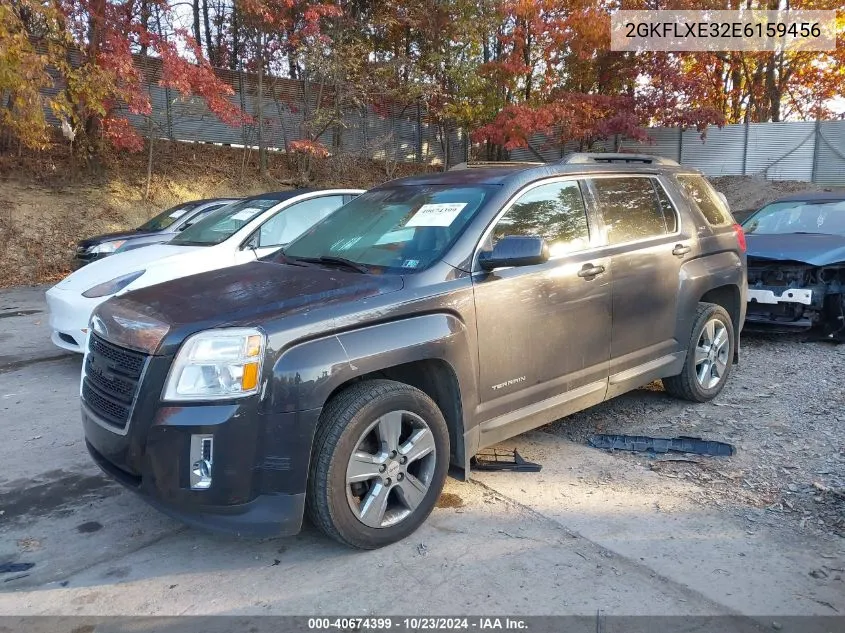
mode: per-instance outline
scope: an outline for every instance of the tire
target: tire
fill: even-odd
[[[721,392],[728,379],[733,361],[736,342],[732,320],[726,310],[720,305],[709,303],[699,303],[687,347],[687,353],[683,368],[679,374],[662,379],[666,392],[677,398],[702,403],[713,399]],[[706,337],[715,335],[704,333],[709,324],[714,324],[714,330],[719,333],[722,327],[728,339],[711,353],[712,344],[708,347]],[[701,359],[706,351],[707,357]]]
[[[307,517],[326,535],[349,546],[361,549],[374,549],[399,541],[414,532],[431,513],[444,485],[448,469],[450,450],[448,429],[443,415],[433,400],[420,390],[405,384],[388,380],[369,380],[354,384],[331,398],[321,414],[313,446],[306,498]]]

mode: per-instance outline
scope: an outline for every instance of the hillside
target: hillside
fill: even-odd
[[[44,153],[0,154],[0,282],[0,287],[46,283],[58,280],[70,271],[70,262],[76,242],[85,237],[136,226],[162,209],[187,200],[223,196],[245,196],[265,191],[287,189],[297,185],[302,178],[284,155],[271,155],[267,180],[261,180],[257,175],[255,151],[245,156],[245,150],[199,144],[157,142],[149,199],[144,199],[146,184],[146,153],[123,153],[108,157],[106,168],[95,174],[72,169],[68,156]],[[393,178],[439,168],[413,164],[389,164],[346,156],[315,161],[311,186],[350,186],[366,188]],[[820,190],[818,186],[801,182],[772,182],[759,178],[733,176],[714,179],[714,184],[727,195],[733,209],[739,211],[755,208],[782,195],[800,190]]]
[[[267,191],[290,189],[302,182],[297,170],[284,155],[270,155],[268,177],[263,181],[257,174],[255,151],[245,156],[245,150],[201,144],[156,142],[153,173],[149,196],[145,201],[147,158],[146,153],[121,153],[108,158],[106,167],[96,174],[72,169],[69,157],[44,153],[0,154],[0,280],[0,287],[55,282],[70,271],[70,261],[77,241],[89,236],[136,226],[163,209],[183,201],[213,197],[251,195]],[[342,186],[367,188],[393,178],[437,168],[412,164],[390,164],[347,157],[315,160],[311,186],[326,187]]]

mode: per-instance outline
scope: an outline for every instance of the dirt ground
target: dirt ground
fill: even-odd
[[[725,194],[733,211],[740,212],[755,210],[767,203],[790,194],[808,191],[818,192],[823,191],[845,191],[844,187],[829,187],[801,181],[769,181],[760,176],[725,176],[711,179],[716,189]]]
[[[0,615],[201,615],[340,614],[344,615],[453,614],[698,615],[751,615],[762,630],[804,633],[806,621],[790,622],[790,615],[845,615],[845,539],[837,535],[841,510],[829,496],[842,479],[842,394],[839,374],[845,348],[785,338],[745,338],[742,364],[735,367],[725,392],[713,404],[695,405],[671,400],[654,385],[501,444],[543,465],[538,473],[474,472],[467,483],[450,479],[434,513],[419,531],[404,541],[374,552],[353,552],[325,538],[308,525],[298,537],[252,540],[206,534],[174,522],[100,474],[85,450],[78,414],[79,356],[57,355],[47,339],[43,287],[0,290],[0,464],[0,561],[29,566],[22,572],[0,574]],[[737,453],[725,459],[677,455],[687,463],[593,449],[585,441],[596,430],[669,436],[685,433],[734,443]]]
[[[549,432],[583,444],[595,433],[666,437],[689,436],[732,443],[737,453],[729,458],[668,453],[662,456],[616,451],[623,464],[635,463],[648,468],[662,477],[687,481],[694,484],[696,501],[715,507],[732,508],[750,524],[763,523],[775,529],[789,523],[789,527],[811,535],[845,537],[845,387],[840,372],[845,359],[845,345],[806,341],[800,336],[745,334],[742,356],[721,396],[710,404],[694,405],[666,398],[659,382],[578,414],[546,428]],[[844,577],[838,568],[830,573]]]
[[[310,184],[303,182],[299,167],[280,154],[270,154],[268,176],[263,180],[257,176],[256,152],[203,144],[158,142],[155,146],[154,165],[149,196],[146,200],[146,154],[123,153],[108,157],[106,165],[94,173],[73,168],[68,156],[61,153],[26,153],[21,156],[0,154],[0,259],[5,265],[0,268],[0,287],[55,282],[70,271],[70,262],[77,241],[86,237],[135,227],[162,210],[184,201],[214,197],[244,196],[306,185],[324,187],[370,187],[386,180],[436,168],[423,165],[386,163],[343,156],[314,161]]]

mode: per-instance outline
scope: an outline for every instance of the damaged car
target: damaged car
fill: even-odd
[[[845,279],[845,193],[819,193],[811,192],[782,198],[761,208],[742,223],[747,239],[748,275],[748,301],[746,325],[750,328],[780,331],[815,331],[824,338],[839,341],[845,340],[845,295],[842,290]]]

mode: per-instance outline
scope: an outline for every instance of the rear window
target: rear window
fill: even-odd
[[[158,215],[152,218],[145,223],[138,227],[137,231],[145,231],[154,232],[164,230],[197,206],[199,206],[195,203],[187,203],[170,208],[162,212]]]
[[[729,211],[710,184],[702,176],[692,175],[677,176],[677,180],[683,191],[694,205],[698,207],[711,226],[724,226],[734,223]]]

